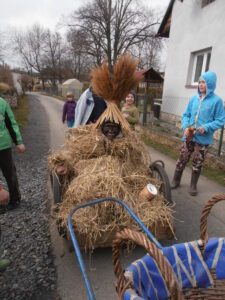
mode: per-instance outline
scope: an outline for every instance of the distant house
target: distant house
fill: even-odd
[[[156,36],[160,37],[169,38],[168,56],[167,57],[164,81],[162,108],[161,118],[170,118],[179,119],[183,113],[191,96],[197,92],[197,87],[199,76],[204,72],[208,70],[216,71],[217,77],[217,84],[216,93],[225,100],[225,33],[224,35],[225,21],[224,15],[225,9],[225,0],[201,0],[195,1],[181,0],[177,1],[171,0]]]
[[[62,85],[62,96],[65,97],[66,97],[66,94],[68,91],[73,93],[75,98],[78,99],[80,96],[82,92],[83,84],[78,80],[74,78],[73,79],[69,79],[65,81]]]
[[[22,88],[20,83],[19,83],[21,80],[21,75],[20,73],[12,72],[14,86],[18,94],[22,94]]]
[[[152,68],[147,68],[149,69],[143,69],[135,72],[135,75],[142,78],[141,82],[139,83],[139,87],[146,87],[146,85],[153,87],[162,87],[163,83],[163,78],[160,73],[156,71]]]

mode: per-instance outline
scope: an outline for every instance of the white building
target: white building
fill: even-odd
[[[15,89],[16,87],[17,92],[19,95],[22,94],[22,90],[21,86],[19,82],[21,79],[21,74],[19,73],[12,72],[13,79],[14,85]]]
[[[82,83],[78,80],[74,78],[73,79],[69,79],[62,84],[62,96],[65,97],[67,92],[71,92],[73,93],[75,98],[78,99],[82,93],[83,83]]]
[[[225,36],[224,32],[225,24],[225,20],[224,16],[225,10],[225,0],[171,0],[158,32],[157,36],[165,37],[169,37],[168,57],[167,57],[165,73],[162,106],[162,117],[164,118],[173,115],[175,119],[183,114],[186,107],[191,96],[197,93],[197,84],[200,75],[208,70],[214,71],[217,75],[217,85],[215,93],[225,100]]]

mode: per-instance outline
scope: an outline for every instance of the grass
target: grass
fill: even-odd
[[[27,125],[28,121],[29,109],[29,105],[28,100],[26,95],[24,96],[19,96],[18,99],[18,106],[15,108],[13,110],[14,115],[17,122],[19,126],[21,132]]]
[[[148,136],[149,135],[144,134],[143,136],[143,140],[145,144],[170,157],[176,160],[178,160],[180,143],[177,143],[168,138],[164,137],[164,138],[158,136],[158,138],[156,134]],[[216,163],[216,159],[208,156],[205,161],[201,174],[203,175],[209,179],[214,181],[219,184],[224,186],[225,170],[225,164],[221,163]],[[187,166],[191,167],[192,165],[191,159],[187,165]]]

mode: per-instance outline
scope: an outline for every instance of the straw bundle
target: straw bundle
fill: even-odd
[[[67,235],[67,222],[68,216],[72,208],[79,204],[104,197],[113,197],[122,199],[138,216],[148,228],[152,230],[157,237],[166,236],[157,231],[159,227],[167,230],[166,235],[171,235],[173,227],[171,210],[164,203],[162,196],[158,196],[150,202],[145,199],[139,198],[139,193],[149,182],[155,185],[159,188],[160,184],[157,180],[149,177],[149,169],[150,159],[148,150],[145,146],[138,138],[134,132],[127,133],[126,135],[111,141],[104,137],[99,129],[94,130],[92,125],[72,129],[68,138],[65,143],[65,150],[60,152],[54,153],[49,157],[50,170],[54,170],[59,165],[65,165],[69,171],[66,177],[62,179],[63,202],[59,205],[56,215],[59,230],[62,234]],[[72,223],[79,240],[83,241],[81,246],[87,249],[93,249],[98,246],[102,246],[109,245],[109,240],[114,237],[115,232],[125,227],[129,227],[136,228],[133,219],[118,205],[111,203],[103,203],[103,204],[81,210],[76,213]]]
[[[65,142],[65,151],[55,152],[48,157],[49,167],[50,171],[55,170],[56,166],[63,165],[67,167],[67,169],[72,170],[75,174],[75,167],[76,163],[82,160],[96,158],[106,155],[115,156],[119,158],[123,164],[124,172],[126,171],[130,173],[134,170],[141,170],[139,174],[147,174],[149,166],[151,162],[147,147],[140,140],[134,132],[126,133],[126,136],[114,139],[112,143],[101,133],[100,129],[94,129],[94,125],[87,125],[71,129],[68,137]]]
[[[75,166],[78,176],[73,179],[68,188],[65,194],[63,202],[58,211],[58,225],[61,232],[67,233],[67,222],[68,216],[72,208],[77,205],[88,201],[105,197],[114,197],[122,199],[140,218],[146,226],[154,231],[159,221],[166,227],[172,227],[172,218],[170,209],[165,205],[161,196],[159,196],[150,203],[143,199],[138,198],[139,193],[145,185],[151,181],[156,184],[156,180],[152,180],[147,176],[142,175],[135,173],[124,176],[123,171],[123,166],[118,158],[110,156],[105,156],[97,159],[85,160],[78,162]],[[113,233],[122,228],[129,227],[135,228],[136,226],[132,218],[125,212],[123,208],[112,203],[105,203],[100,205],[82,210],[78,212],[73,220],[73,225],[75,230],[78,235],[85,237],[84,246],[87,249],[94,249],[105,233]]]
[[[120,101],[124,99],[131,90],[136,88],[141,78],[134,76],[138,62],[138,60],[133,60],[128,52],[125,54],[120,56],[118,60],[117,60],[113,69],[113,74],[110,74],[108,68],[108,64],[105,60],[102,65],[92,69],[91,72],[92,82],[91,84],[95,93],[99,96],[105,99],[118,105]]]
[[[129,131],[130,127],[127,121],[120,112],[118,108],[120,101],[124,99],[130,91],[136,88],[138,84],[142,77],[135,76],[135,71],[138,64],[138,60],[133,60],[128,52],[123,55],[121,55],[115,64],[113,70],[113,75],[109,71],[108,65],[106,61],[103,62],[102,66],[98,66],[91,70],[92,82],[91,84],[95,93],[99,96],[109,101],[109,105],[105,111],[97,121],[94,128],[98,128],[102,124],[104,120],[109,120],[114,122],[120,124],[125,131]]]

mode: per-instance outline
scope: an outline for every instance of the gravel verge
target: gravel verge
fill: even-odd
[[[49,149],[49,132],[48,119],[44,109],[34,97],[30,97],[29,101],[30,105],[30,113],[28,126],[23,130],[23,141],[26,146],[26,152],[23,154],[13,152],[14,158],[16,164],[22,198],[21,205],[18,209],[8,212],[0,216],[0,222],[2,234],[0,242],[0,258],[8,258],[11,262],[10,266],[4,271],[0,273],[0,299],[7,300],[25,300],[56,299],[56,270],[54,265],[50,238],[49,223],[50,207],[47,196],[47,181],[48,177],[47,166],[47,156]],[[2,174],[0,174],[1,184],[5,185]]]

